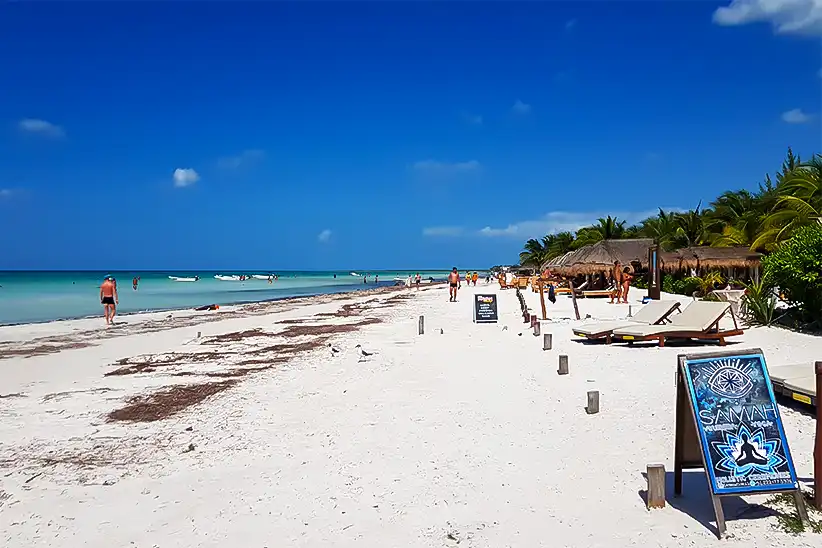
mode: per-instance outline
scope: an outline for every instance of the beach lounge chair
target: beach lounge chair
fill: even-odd
[[[803,364],[781,365],[769,367],[769,374],[775,394],[784,394],[785,382],[799,378],[808,377],[815,377],[815,371],[812,363],[807,363]]]
[[[586,338],[590,340],[605,339],[606,343],[611,344],[613,331],[617,329],[629,328],[635,326],[644,326],[660,324],[666,321],[673,312],[680,309],[680,303],[676,301],[664,301],[654,300],[645,305],[630,319],[592,323],[574,328],[573,333],[578,336]]]
[[[775,394],[783,395],[797,401],[808,404],[815,405],[817,397],[816,388],[815,368],[813,363],[776,366],[769,368],[769,373],[772,383],[773,389]]]
[[[530,280],[526,277],[519,277],[521,278],[517,278],[516,283],[518,288],[521,289],[527,289],[529,281]]]
[[[638,341],[658,340],[660,346],[664,346],[666,339],[685,339],[718,340],[720,345],[725,345],[725,338],[742,334],[732,310],[729,302],[695,301],[685,308],[682,313],[672,318],[671,323],[664,325],[655,325],[637,326],[615,329],[612,337],[631,344]],[[724,330],[719,324],[726,315],[730,315],[734,325],[733,329]]]

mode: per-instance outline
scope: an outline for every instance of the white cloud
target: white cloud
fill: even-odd
[[[259,149],[250,149],[244,151],[239,154],[231,156],[223,157],[218,160],[218,165],[223,168],[231,169],[235,169],[245,165],[251,164],[262,159],[265,155],[264,151]]]
[[[63,128],[50,122],[39,119],[24,119],[19,122],[19,129],[27,133],[36,134],[51,137],[61,137],[65,135]]]
[[[518,99],[514,104],[511,110],[516,114],[524,115],[530,113],[532,109],[531,105],[524,102]]]
[[[781,119],[786,123],[793,124],[803,124],[808,122],[811,120],[812,116],[802,111],[802,109],[797,108],[785,112],[781,115]]]
[[[464,233],[463,227],[455,226],[437,226],[435,227],[428,227],[423,229],[422,233],[424,236],[437,237],[441,237],[458,236]]]
[[[465,173],[481,170],[481,165],[477,160],[472,160],[461,162],[446,162],[428,159],[416,162],[413,166],[415,170],[431,174],[440,174]]]
[[[736,26],[759,22],[766,22],[772,25],[776,33],[783,34],[822,35],[822,0],[731,0],[729,5],[718,8],[713,14],[714,23],[725,26]]]
[[[522,221],[511,224],[505,227],[495,227],[487,226],[479,230],[478,234],[489,237],[514,237],[524,239],[541,237],[547,234],[569,231],[573,232],[581,228],[595,223],[600,218],[604,218],[610,215],[626,222],[626,226],[637,223],[658,213],[657,209],[652,210],[632,212],[628,211],[616,212],[574,212],[556,211],[548,213],[540,219]],[[678,211],[685,211],[681,208],[662,208],[665,212]]]
[[[330,240],[332,233],[332,231],[328,229],[324,229],[319,233],[317,237],[318,241],[322,243],[326,243]]]
[[[199,174],[194,169],[186,168],[176,168],[173,175],[174,186],[180,188],[190,186],[197,182],[200,178]]]

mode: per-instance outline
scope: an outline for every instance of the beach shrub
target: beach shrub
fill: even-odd
[[[779,289],[788,303],[797,307],[806,321],[819,323],[822,319],[822,225],[815,223],[800,229],[790,238],[780,243],[771,254],[763,258],[762,262],[765,284]]]
[[[773,292],[773,288],[761,281],[745,284],[746,292],[742,299],[741,315],[746,322],[750,325],[769,325],[773,323],[776,309],[777,300]]]
[[[664,274],[662,276],[662,291],[668,293],[675,293],[675,283],[676,281],[673,276]]]

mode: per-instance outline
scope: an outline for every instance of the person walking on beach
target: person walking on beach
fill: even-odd
[[[421,281],[421,275],[418,273],[417,272],[414,278],[414,283],[416,287],[417,290],[419,290]]]
[[[476,271],[474,271],[472,275],[472,282],[474,286],[476,286],[478,279],[478,272]]]
[[[621,295],[622,287],[623,274],[619,260],[614,261],[614,266],[611,273],[615,286],[614,290],[611,294],[609,304],[614,304],[614,297],[619,305]]]
[[[448,277],[449,287],[449,291],[450,297],[449,302],[456,302],[457,298],[457,292],[461,285],[460,276],[456,267],[454,267]]]
[[[106,276],[100,288],[100,296],[101,302],[104,306],[105,317],[107,326],[108,325],[112,324],[116,313],[116,305],[119,304],[119,300],[117,292],[116,284],[111,276]]]

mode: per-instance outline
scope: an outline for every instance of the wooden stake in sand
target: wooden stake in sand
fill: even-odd
[[[424,333],[424,316],[420,314],[419,319],[419,325],[418,329],[419,335],[423,335]]]
[[[647,489],[646,504],[648,509],[659,508],[664,508],[666,504],[665,481],[665,468],[663,464],[652,464],[647,466]]]
[[[589,414],[595,414],[599,412],[599,391],[589,391],[587,394],[587,402],[586,412]]]
[[[559,362],[558,375],[567,375],[569,372],[568,355],[559,355]]]
[[[197,337],[195,337],[199,339],[201,337],[201,333],[199,330],[197,333]]]
[[[822,393],[822,361],[816,361],[815,365],[817,402],[816,409],[816,427],[814,451],[814,505],[818,510],[822,510],[822,410],[819,403],[819,398]]]
[[[547,321],[547,313],[544,295],[544,281],[541,276],[538,279],[538,285],[540,297],[541,310],[542,314],[542,319]]]
[[[533,327],[533,332],[534,336],[538,337],[540,335],[541,327],[541,326],[538,320],[537,322],[534,322]]]
[[[580,315],[576,298],[575,290],[573,280],[569,278],[568,282],[570,290],[576,318],[578,320],[580,320]]]
[[[537,323],[537,316],[533,314],[531,315],[530,316],[530,321],[531,327],[534,327]]]
[[[548,333],[544,334],[543,335],[543,350],[551,350],[552,348],[552,334]]]

